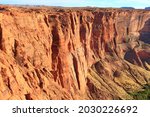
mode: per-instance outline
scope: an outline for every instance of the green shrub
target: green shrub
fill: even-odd
[[[125,42],[128,43],[129,43],[130,39],[129,35],[128,37],[127,35],[126,38]]]
[[[150,85],[146,85],[143,87],[143,91],[136,92],[129,94],[134,98],[132,99],[139,100],[150,100]]]

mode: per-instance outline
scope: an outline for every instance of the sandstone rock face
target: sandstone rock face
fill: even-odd
[[[40,8],[39,7],[31,8],[5,6],[1,6],[0,9],[0,99],[132,99],[132,97],[127,93],[138,90],[145,84],[150,84],[150,73],[149,69],[150,59],[150,52],[149,39],[148,39],[150,32],[149,28],[150,12],[148,11],[130,10],[112,9],[80,8],[82,9],[50,8],[46,7]]]

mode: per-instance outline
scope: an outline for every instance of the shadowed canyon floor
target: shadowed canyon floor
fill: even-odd
[[[16,99],[21,100],[44,99],[107,99],[134,99],[133,93],[143,90],[143,87],[150,84],[150,11],[140,10],[114,9],[88,8],[66,8],[22,6],[5,6],[1,5],[0,8],[0,99],[5,99],[9,100]]]

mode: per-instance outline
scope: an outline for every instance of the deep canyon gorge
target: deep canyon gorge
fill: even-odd
[[[134,99],[130,93],[140,91],[146,85],[150,85],[150,11],[144,10],[115,9],[111,8],[107,9],[103,8],[62,8],[51,7],[13,6],[5,6],[1,5],[0,8],[0,99],[13,100],[13,99],[22,100],[67,100],[75,100],[84,99],[91,100]]]

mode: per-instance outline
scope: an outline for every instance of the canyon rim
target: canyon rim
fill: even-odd
[[[0,8],[0,99],[13,100],[13,99],[20,100],[57,100],[55,99],[64,100],[69,100],[86,99],[93,100],[134,99],[131,93],[141,91],[145,85],[150,85],[150,11],[146,10],[127,9],[99,8],[79,8],[47,7],[42,6],[38,7],[34,6],[7,6],[1,5]]]

